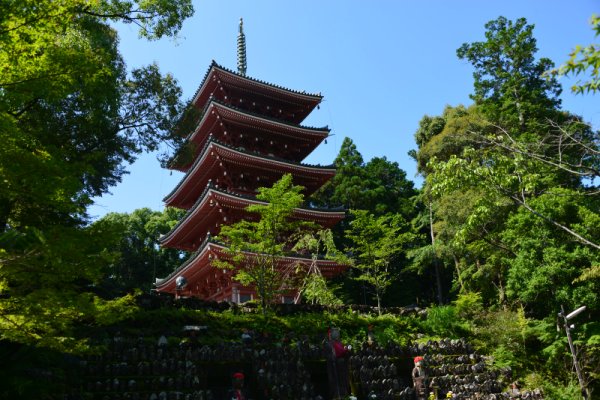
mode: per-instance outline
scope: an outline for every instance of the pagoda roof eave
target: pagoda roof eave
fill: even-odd
[[[174,239],[189,222],[209,204],[209,198],[215,197],[215,201],[223,205],[227,205],[231,208],[235,207],[243,209],[250,205],[256,204],[265,205],[269,203],[257,199],[253,196],[243,195],[219,189],[210,184],[204,190],[202,194],[195,203],[169,232],[160,238],[159,241],[162,246],[169,246]],[[341,208],[336,209],[299,207],[294,209],[293,215],[297,217],[304,217],[308,219],[315,220],[323,226],[330,227],[345,218],[345,209]]]
[[[319,94],[313,94],[297,91],[277,85],[243,75],[220,65],[213,60],[206,73],[199,87],[192,98],[192,103],[195,104],[206,87],[212,71],[219,71],[225,73],[254,85],[262,87],[266,89],[283,95],[287,97],[291,97],[304,100],[304,102],[317,104],[321,102],[323,96]]]
[[[187,138],[188,141],[192,140],[199,130],[199,129],[211,115],[209,113],[211,106],[229,113],[229,117],[233,120],[235,119],[240,120],[241,118],[252,119],[256,121],[290,130],[298,131],[312,136],[316,136],[325,138],[328,137],[331,130],[328,126],[318,127],[307,126],[288,122],[249,111],[230,105],[224,103],[215,98],[211,98],[204,108],[202,113],[202,117],[194,131]]]
[[[225,157],[227,156],[234,157],[239,160],[244,158],[253,161],[248,163],[248,166],[253,166],[265,164],[282,167],[285,169],[292,169],[308,171],[312,173],[317,173],[331,175],[335,174],[335,165],[323,166],[310,164],[298,163],[273,157],[266,156],[248,153],[244,151],[222,143],[210,136],[200,154],[178,184],[163,200],[168,205],[183,187],[191,181],[194,174],[199,168],[207,156],[211,146],[218,151],[220,156]]]
[[[209,252],[211,249],[212,242],[210,237],[207,237],[199,247],[197,251],[193,252],[186,261],[169,274],[166,278],[156,278],[155,282],[155,286],[159,291],[169,285],[174,286],[175,284],[175,278],[180,275],[183,271],[187,270],[191,263],[196,260],[200,258],[203,254]]]
[[[325,139],[329,137],[331,130],[328,126],[320,127],[315,127],[307,126],[291,123],[244,110],[234,106],[228,105],[218,100],[213,98],[206,105],[202,113],[202,117],[192,132],[186,138],[187,142],[193,142],[203,129],[203,126],[210,123],[214,117],[212,112],[216,112],[219,118],[239,124],[255,124],[255,126],[261,125],[264,127],[273,127],[272,132],[281,136],[292,138],[298,140],[301,135],[306,135],[310,138],[304,141],[314,144],[313,148],[304,155],[305,158],[317,146]],[[168,164],[167,168],[181,171],[182,169],[175,166],[176,154]],[[200,138],[199,144],[203,141]]]
[[[160,291],[174,291],[176,278],[181,275],[192,272],[194,276],[199,273],[192,271],[197,261],[201,261],[210,252],[214,252],[218,254],[226,254],[227,248],[224,244],[215,241],[209,237],[201,244],[197,251],[192,254],[181,266],[177,268],[166,277],[161,279],[157,278],[154,286]],[[336,261],[319,258],[315,260],[297,255],[286,255],[277,257],[280,261],[288,263],[293,262],[307,264],[315,261],[320,270],[327,267],[328,271],[322,275],[332,276],[345,270],[347,266]],[[258,253],[246,252],[242,252],[247,256],[258,256]]]

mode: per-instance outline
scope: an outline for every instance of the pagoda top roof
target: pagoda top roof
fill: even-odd
[[[192,99],[192,103],[196,103],[203,93],[204,90],[210,80],[210,76],[215,73],[219,73],[224,77],[228,77],[240,84],[249,87],[259,88],[271,92],[275,92],[281,96],[295,99],[307,103],[312,103],[316,104],[320,103],[323,97],[320,93],[318,94],[308,93],[304,91],[298,91],[264,81],[241,74],[218,64],[214,59],[210,65],[199,87],[196,91]]]

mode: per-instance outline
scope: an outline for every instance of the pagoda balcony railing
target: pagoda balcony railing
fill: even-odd
[[[229,104],[212,96],[203,108],[201,113],[203,118],[208,114],[207,112],[211,105],[214,103],[237,112],[243,113],[255,118],[267,120],[267,121],[286,126],[293,128],[300,128],[300,129],[318,132],[330,132],[331,130],[327,125],[320,127],[308,126],[283,120],[267,115],[259,113]],[[188,135],[188,139],[193,133],[193,132]],[[199,126],[202,121],[200,120],[198,124]]]

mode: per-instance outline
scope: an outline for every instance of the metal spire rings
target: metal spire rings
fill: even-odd
[[[243,20],[244,19],[240,18],[239,28],[239,32],[237,40],[237,66],[239,74],[246,76],[247,65],[246,52],[246,43],[245,36],[243,30]]]

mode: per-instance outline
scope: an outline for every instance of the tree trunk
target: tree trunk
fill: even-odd
[[[458,279],[461,290],[461,293],[464,293],[465,289],[463,280],[462,279],[461,273],[459,265],[460,265],[460,262],[458,258],[454,253],[453,256],[454,261],[455,265],[455,268],[457,272],[457,279]]]
[[[443,305],[442,286],[440,271],[439,264],[435,249],[435,237],[433,229],[433,216],[432,209],[431,200],[429,200],[429,212],[430,234],[433,252],[433,260],[434,264],[436,281],[437,291],[438,304]]]

